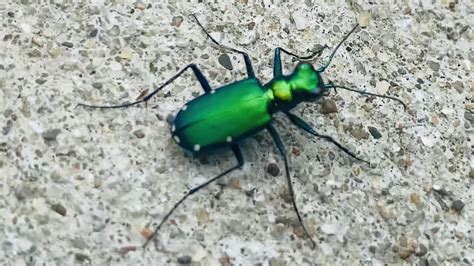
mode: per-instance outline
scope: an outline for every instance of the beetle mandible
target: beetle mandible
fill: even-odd
[[[104,106],[81,104],[77,105],[92,108],[123,108],[147,102],[158,92],[178,78],[188,69],[192,70],[205,93],[185,104],[176,115],[171,130],[172,137],[178,145],[196,155],[212,152],[220,148],[230,148],[236,157],[237,164],[200,185],[188,191],[173,207],[165,216],[145,243],[143,247],[156,237],[161,228],[178,206],[194,193],[244,165],[244,159],[238,142],[266,129],[275,143],[284,162],[286,179],[292,204],[302,228],[314,247],[315,243],[306,229],[296,204],[284,145],[277,131],[272,124],[272,117],[275,113],[283,112],[294,125],[312,135],[321,138],[334,144],[344,152],[353,158],[368,163],[358,157],[330,136],[320,134],[311,126],[301,118],[289,111],[302,102],[314,102],[328,94],[330,89],[337,88],[397,101],[407,108],[402,101],[394,97],[370,93],[334,84],[325,77],[324,72],[331,62],[337,51],[346,39],[360,27],[358,23],[344,37],[333,50],[329,56],[327,62],[320,67],[315,69],[309,60],[319,58],[328,46],[323,46],[312,54],[307,56],[299,56],[280,47],[274,50],[273,78],[263,85],[255,75],[249,55],[243,51],[222,45],[209,34],[193,13],[192,16],[196,22],[210,40],[221,48],[242,54],[244,61],[248,78],[234,82],[213,90],[206,78],[198,67],[194,64],[189,64],[144,98],[133,102],[120,105]],[[284,75],[282,69],[281,52],[300,60],[293,72],[289,75]]]

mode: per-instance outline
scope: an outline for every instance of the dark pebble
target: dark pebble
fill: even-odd
[[[372,254],[375,254],[376,250],[376,247],[375,246],[371,246],[370,245],[369,250]]]
[[[426,246],[421,243],[418,246],[418,247],[415,254],[417,256],[423,256],[427,254],[428,250]]]
[[[180,264],[190,264],[191,262],[191,257],[187,255],[183,256],[181,256],[177,258],[177,262]]]
[[[10,11],[6,13],[8,14],[7,15],[12,18],[14,18],[14,12]]]
[[[270,175],[275,177],[279,175],[280,171],[280,170],[277,164],[274,163],[270,163],[267,167],[267,171]]]
[[[145,133],[141,130],[137,130],[132,133],[138,138],[140,138],[140,139],[145,137]]]
[[[101,89],[103,86],[103,84],[99,82],[96,82],[92,83],[92,86],[97,89]]]
[[[29,191],[25,188],[24,187],[20,187],[15,189],[14,194],[18,200],[18,201],[22,201],[29,195]]]
[[[94,28],[89,34],[90,37],[92,38],[96,37],[98,33],[98,29],[96,29]]]
[[[55,204],[50,207],[56,212],[62,216],[65,216],[67,212],[67,210],[62,204],[58,203],[59,204]]]
[[[253,197],[253,196],[255,193],[256,189],[255,188],[245,191],[245,194],[249,197]]]
[[[60,129],[52,129],[45,131],[42,135],[44,139],[44,140],[49,141],[54,141],[58,135],[61,131]]]
[[[80,253],[75,253],[75,260],[79,261],[80,262],[91,261],[90,257],[84,254]]]
[[[251,22],[247,25],[248,29],[249,30],[253,30],[255,26],[255,22]]]
[[[74,44],[73,46],[73,43],[69,42],[63,42],[62,45],[63,46],[70,48],[73,48]]]
[[[12,120],[8,120],[6,124],[2,129],[2,133],[3,135],[7,135],[10,131],[12,127],[13,123],[13,121]]]
[[[407,74],[407,71],[403,68],[399,68],[397,71],[398,73],[402,75]]]
[[[445,189],[443,188],[439,188],[441,189],[432,189],[435,191],[440,195],[444,197],[446,196],[450,196],[451,193]]]
[[[323,99],[321,102],[321,113],[324,114],[335,113],[338,111],[337,108],[337,107],[334,101],[330,99]]]
[[[40,79],[36,79],[35,82],[40,85],[44,84],[44,82],[45,84],[47,80],[39,78]]]
[[[377,128],[370,126],[368,126],[368,129],[370,133],[373,137],[374,139],[378,139],[382,137],[382,136],[378,130],[377,129]]]
[[[452,204],[451,208],[454,210],[459,213],[461,212],[465,205],[465,203],[464,203],[460,200],[456,200],[452,202]]]
[[[231,61],[228,55],[224,53],[225,54],[220,55],[218,59],[218,62],[225,68],[229,70],[233,70],[232,62]]]

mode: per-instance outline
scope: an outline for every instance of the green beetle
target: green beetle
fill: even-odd
[[[192,15],[198,24],[211,41],[220,47],[243,55],[248,78],[226,85],[214,90],[210,87],[209,83],[198,67],[194,64],[189,64],[159,87],[142,99],[131,103],[111,106],[99,106],[83,104],[77,104],[81,106],[95,108],[122,108],[146,102],[159,91],[171,83],[188,69],[192,70],[204,91],[204,94],[192,100],[184,105],[177,114],[171,129],[172,137],[178,145],[196,155],[212,152],[219,148],[230,147],[236,158],[238,164],[191,190],[175,204],[173,208],[167,213],[143,246],[145,247],[151,240],[155,238],[160,229],[177,207],[187,198],[204,187],[229,173],[243,166],[244,160],[239,146],[239,142],[265,129],[270,133],[284,161],[286,177],[292,204],[303,229],[313,246],[315,245],[303,222],[295,201],[285,148],[276,130],[272,125],[272,115],[278,112],[284,112],[293,124],[312,135],[326,140],[333,143],[339,148],[353,158],[368,163],[360,158],[329,136],[320,134],[313,128],[299,117],[289,112],[293,108],[303,101],[316,101],[329,93],[331,88],[339,88],[364,94],[395,100],[399,102],[406,108],[405,104],[397,98],[375,94],[357,90],[334,84],[325,78],[323,73],[330,64],[336,52],[341,45],[359,26],[358,24],[345,36],[333,50],[329,57],[328,62],[316,70],[310,62],[303,61],[319,57],[327,46],[322,47],[309,56],[299,56],[279,47],[275,49],[273,79],[264,85],[256,78],[248,53],[239,50],[221,45],[208,33],[196,17]],[[283,75],[281,59],[281,52],[301,60],[291,75]]]

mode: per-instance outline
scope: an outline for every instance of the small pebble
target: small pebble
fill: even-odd
[[[359,15],[357,19],[358,20],[358,24],[363,28],[368,26],[372,18],[372,15],[367,11],[362,11]]]
[[[123,255],[125,255],[131,251],[134,251],[138,248],[135,246],[126,246],[121,248],[118,250],[118,254],[119,253]]]
[[[293,147],[292,152],[295,156],[299,156],[301,153],[300,149],[296,148],[298,147]]]
[[[98,32],[98,29],[94,28],[94,30],[93,28],[89,34],[89,37],[93,38],[97,36]]]
[[[379,132],[377,128],[370,126],[368,126],[369,133],[371,134],[374,139],[378,139],[382,137],[382,136]]]
[[[285,262],[283,260],[275,258],[271,258],[268,263],[269,266],[284,266],[285,264]]]
[[[90,257],[84,254],[80,253],[75,253],[74,258],[75,256],[75,260],[77,260],[79,262],[83,262],[87,261],[91,262],[91,261]]]
[[[247,26],[248,30],[253,30],[255,26],[255,22],[250,22]]]
[[[181,16],[176,16],[172,18],[172,20],[171,25],[175,27],[179,27],[183,21],[183,17]]]
[[[432,61],[428,60],[427,62],[429,67],[435,72],[439,71],[440,67],[440,64],[437,62]]]
[[[222,266],[229,266],[233,265],[231,263],[230,257],[228,255],[225,255],[221,256],[218,260],[221,265]]]
[[[42,84],[46,83],[47,80],[39,78],[40,79],[36,79],[35,82],[40,85],[44,85]]]
[[[465,203],[464,203],[460,200],[456,200],[452,202],[452,204],[451,208],[454,210],[459,213],[461,212],[465,205]]]
[[[73,48],[74,44],[73,46],[73,43],[69,42],[65,41],[67,42],[63,42],[61,45],[69,48]]]
[[[146,9],[146,5],[145,3],[141,1],[138,1],[134,3],[134,7],[137,9],[141,10],[145,10]]]
[[[32,51],[27,53],[28,56],[33,57],[41,57],[41,52],[39,50],[35,49]]]
[[[185,255],[183,256],[181,256],[177,258],[177,262],[180,264],[190,264],[191,262],[191,258],[192,260],[191,256]]]
[[[6,124],[2,129],[2,133],[3,135],[7,135],[10,131],[13,125],[13,124],[12,120],[8,120]]]
[[[94,180],[94,188],[98,188],[100,187],[102,183],[101,179],[100,179],[96,177]]]
[[[338,110],[336,104],[333,100],[329,99],[325,99],[321,100],[321,111],[319,111],[323,114],[336,113]]]
[[[223,67],[229,70],[233,70],[233,66],[229,56],[225,53],[219,56],[218,61]]]
[[[280,171],[280,170],[277,164],[273,163],[270,163],[267,167],[267,173],[271,174],[270,175],[275,177],[279,175]]]
[[[364,139],[368,139],[369,135],[369,133],[368,133],[359,126],[355,126],[351,131],[351,135],[355,137],[358,140]]]
[[[47,141],[54,141],[61,131],[60,129],[52,129],[45,131],[42,135],[43,139]]]
[[[100,82],[96,82],[92,83],[92,86],[97,89],[101,89],[103,86],[104,85]]]
[[[412,203],[416,205],[417,209],[418,208],[421,206],[420,195],[417,193],[413,193],[410,195],[410,199]]]
[[[369,251],[373,254],[375,254],[376,250],[376,247],[374,246],[369,246]]]
[[[415,254],[417,256],[423,256],[427,254],[428,250],[426,246],[424,244],[420,243],[417,247]]]
[[[65,216],[67,212],[66,208],[63,205],[59,203],[57,204],[53,204],[51,207],[53,210],[62,216]]]
[[[384,205],[379,205],[378,208],[379,213],[386,222],[390,217],[390,210]]]
[[[137,130],[133,132],[133,133],[136,137],[140,139],[145,137],[145,133],[141,130]]]

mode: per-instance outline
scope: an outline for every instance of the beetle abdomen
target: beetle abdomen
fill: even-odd
[[[202,95],[187,103],[178,113],[175,119],[172,131],[173,138],[181,147],[194,152],[206,151],[234,143],[254,134],[267,126],[271,119],[271,115],[268,109],[269,104],[269,100],[260,83],[255,79],[247,79],[220,88],[210,93]]]

